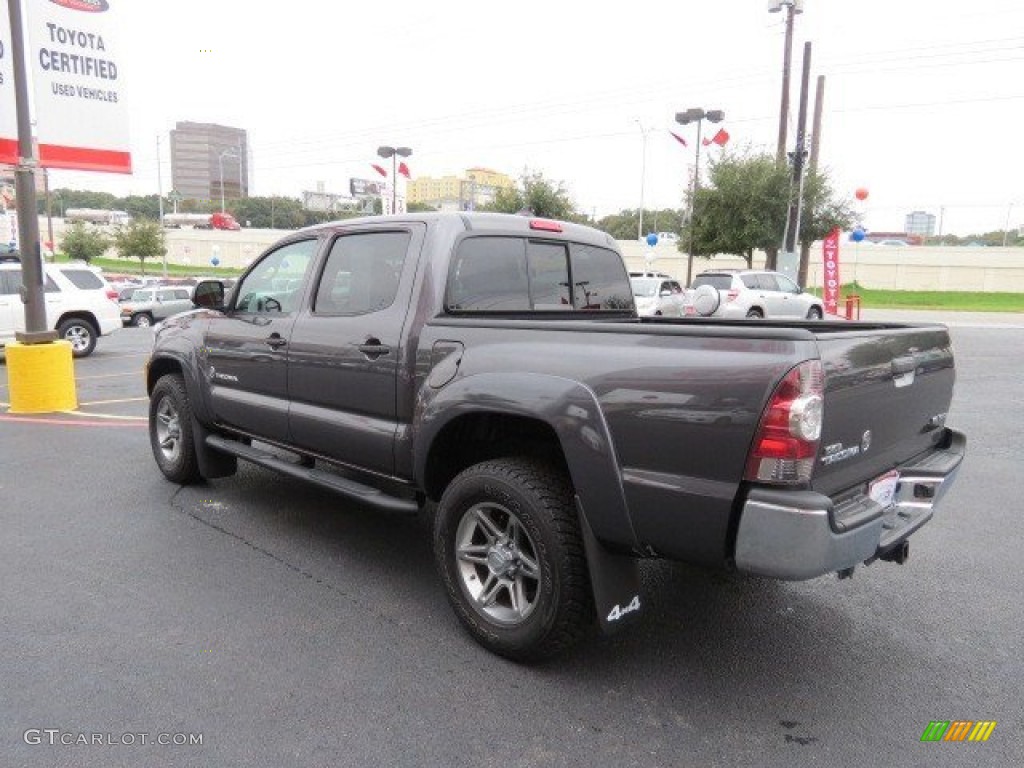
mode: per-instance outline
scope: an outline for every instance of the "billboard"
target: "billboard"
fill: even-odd
[[[350,193],[352,197],[378,196],[382,194],[383,187],[384,185],[380,182],[364,179],[350,178]]]
[[[25,0],[28,60],[32,73],[40,166],[44,167],[124,173],[132,173],[123,75],[125,69],[122,50],[117,41],[117,0]],[[3,101],[1,112],[13,111],[13,99]],[[6,96],[5,86],[0,86],[0,94]]]

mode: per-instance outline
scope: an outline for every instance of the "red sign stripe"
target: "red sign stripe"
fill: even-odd
[[[45,144],[39,144],[40,165],[44,167],[122,173],[130,174],[132,170],[130,153],[112,150],[105,150]]]
[[[6,139],[0,138],[0,163],[16,165],[18,161],[18,141],[15,139]]]

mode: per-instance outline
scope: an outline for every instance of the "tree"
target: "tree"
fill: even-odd
[[[482,208],[482,210],[508,213],[517,213],[528,210],[538,217],[571,221],[585,221],[586,217],[577,214],[563,182],[553,182],[545,179],[541,173],[527,171],[521,178],[518,187],[499,189],[493,202]]]
[[[631,240],[636,238],[639,224],[639,209],[624,209],[620,213],[605,216],[593,225],[606,232],[618,240]],[[683,214],[681,210],[673,209],[652,210],[644,209],[644,236],[650,232],[670,232],[678,234],[682,230]]]
[[[766,153],[725,153],[710,165],[709,184],[699,189],[695,199],[692,226],[694,254],[709,258],[718,252],[742,256],[751,267],[754,250],[775,251],[782,242],[789,208],[791,180],[789,170],[777,165],[774,157]],[[835,198],[825,174],[809,174],[805,179],[799,242],[809,243],[824,236],[835,227],[847,228],[855,221],[849,202]],[[680,251],[688,251],[692,229],[687,225],[679,244]]]
[[[82,222],[76,222],[66,230],[61,240],[61,249],[67,255],[69,259],[90,262],[94,259],[102,257],[111,244],[110,240],[101,232],[94,228],[88,227]]]
[[[138,220],[118,229],[114,236],[114,244],[121,258],[138,258],[144,275],[146,258],[162,257],[166,253],[165,236],[162,226],[157,221]]]

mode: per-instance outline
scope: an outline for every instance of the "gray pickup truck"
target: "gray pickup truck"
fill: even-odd
[[[151,445],[157,464],[168,480],[183,484],[230,475],[242,458],[388,512],[431,511],[437,564],[453,610],[478,643],[517,661],[544,658],[571,646],[597,619],[606,632],[636,620],[642,609],[638,559],[668,558],[792,581],[852,572],[859,563],[907,560],[909,536],[928,521],[964,458],[965,436],[945,426],[956,373],[946,327],[867,323],[638,317],[623,259],[609,235],[579,225],[520,216],[441,213],[355,219],[298,231],[264,252],[226,296],[222,283],[202,282],[194,293],[197,310],[168,319],[158,328],[147,372]]]

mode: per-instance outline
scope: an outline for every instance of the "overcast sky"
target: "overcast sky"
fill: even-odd
[[[732,147],[750,146],[774,152],[777,141],[784,29],[783,13],[768,13],[766,0],[654,1],[596,4],[525,0],[501,4],[453,0],[340,3],[309,0],[266,2],[110,0],[122,21],[120,61],[130,110],[134,173],[131,177],[54,171],[52,185],[149,194],[157,190],[156,139],[162,135],[164,192],[171,186],[167,132],[181,119],[244,127],[252,145],[252,193],[296,196],[323,180],[328,191],[347,192],[349,177],[371,177],[376,147],[383,143],[413,147],[409,164],[414,176],[460,174],[466,167],[485,166],[517,177],[525,167],[564,182],[578,208],[599,215],[639,206],[643,144],[640,125],[648,129],[645,207],[679,207],[693,158],[694,128],[674,125],[674,114],[689,107],[722,108]],[[790,144],[795,134],[803,42],[813,42],[812,95],[816,76],[827,77],[821,157],[837,191],[851,198],[858,186],[870,190],[860,212],[873,230],[902,230],[904,214],[917,208],[941,215],[945,233],[1001,229],[1013,204],[1011,226],[1024,225],[1024,5],[1017,0],[808,0],[795,25]],[[670,128],[688,137],[689,150],[672,140]]]

